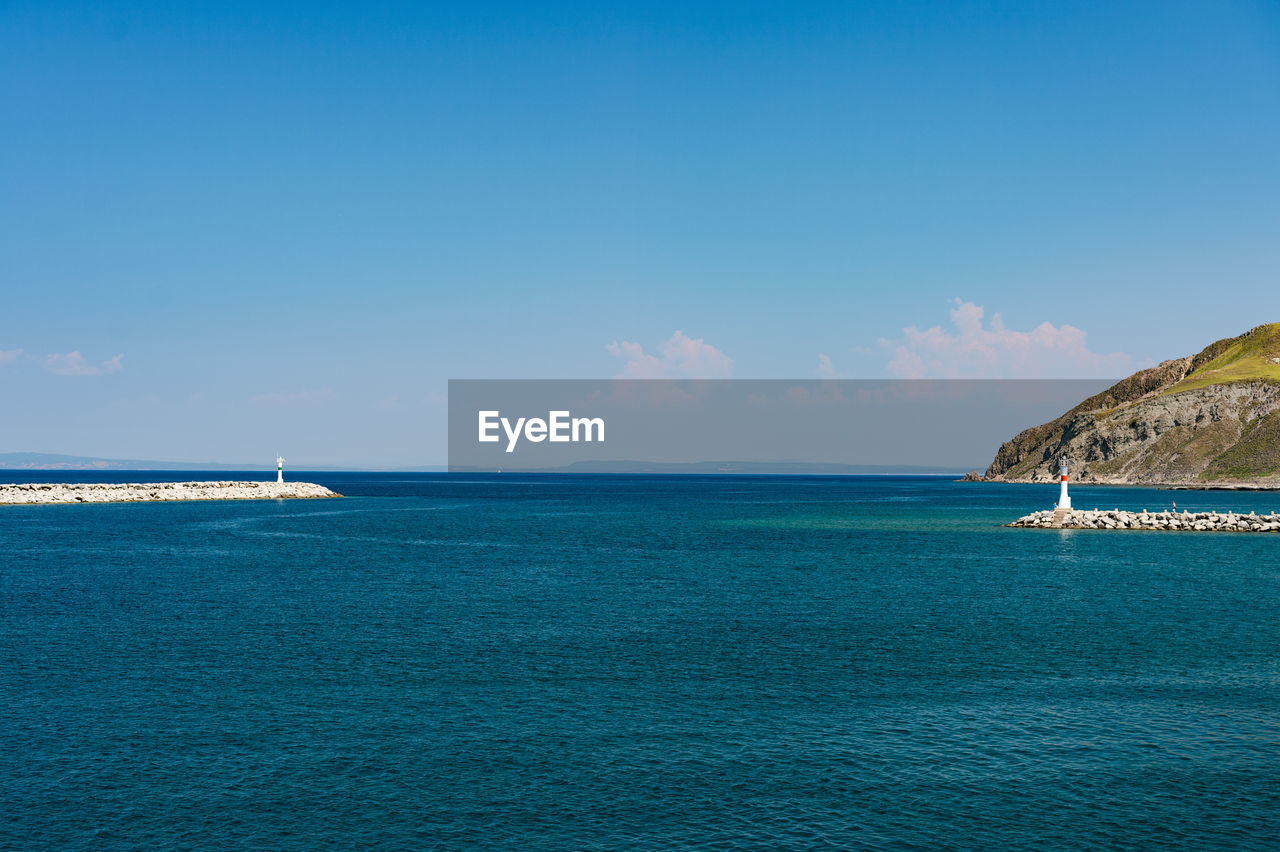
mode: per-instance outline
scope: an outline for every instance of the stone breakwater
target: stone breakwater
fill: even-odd
[[[1166,511],[1159,512],[1110,510],[1044,510],[1027,515],[1009,524],[1010,527],[1192,531],[1245,532],[1280,532],[1280,514],[1275,513],[1260,515],[1253,513],[1246,514],[1210,512]]]
[[[304,482],[208,481],[154,483],[46,483],[0,484],[0,504],[43,504],[109,502],[271,499],[298,498],[330,498],[342,496],[318,484]]]

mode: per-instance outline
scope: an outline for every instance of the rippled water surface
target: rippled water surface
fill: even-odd
[[[1280,535],[1003,529],[999,524],[1056,500],[1056,488],[877,478],[545,477],[317,474],[306,477],[350,495],[345,500],[0,507],[0,845],[6,848],[129,849],[503,848],[508,849],[939,848],[1264,848],[1280,837]],[[1280,495],[1077,488],[1076,507],[1273,509]]]

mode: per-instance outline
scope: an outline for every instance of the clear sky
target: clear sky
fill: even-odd
[[[271,464],[277,450],[301,463],[403,466],[444,462],[444,397],[448,378],[701,375],[767,378],[926,376],[1118,376],[1280,316],[1280,6],[1273,2],[458,4],[93,3],[80,6],[9,0],[0,14],[0,450]]]

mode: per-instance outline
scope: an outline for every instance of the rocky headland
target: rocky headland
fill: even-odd
[[[1099,484],[1280,488],[1280,324],[1261,325],[1238,337],[1217,341],[1194,356],[1171,360],[1136,373],[1103,392],[1089,398],[1051,422],[1025,430],[1001,446],[982,480],[1005,482],[1053,482],[1058,479],[1057,460],[1062,455],[1069,459],[1072,482]]]
[[[44,483],[0,484],[0,504],[46,504],[112,502],[217,500],[305,499],[341,497],[338,493],[320,485],[306,482],[242,481],[192,481],[155,483]]]

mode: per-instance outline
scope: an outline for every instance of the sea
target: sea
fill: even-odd
[[[1116,849],[1260,849],[1280,846],[1280,534],[1009,529],[1001,525],[1057,500],[1057,486],[958,483],[943,477],[870,477],[291,473],[342,492],[344,499],[0,507],[0,848],[79,850],[501,849],[505,850]],[[1280,494],[1075,486],[1076,508],[1280,510]],[[238,478],[230,473],[3,473],[0,481],[139,481]]]

